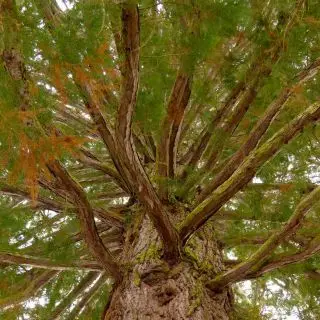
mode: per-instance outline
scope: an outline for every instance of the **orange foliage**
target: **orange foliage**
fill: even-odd
[[[60,95],[62,100],[62,102],[67,103],[68,101],[67,94],[65,90],[65,76],[62,71],[62,67],[58,64],[54,64],[52,70],[51,75],[52,73],[52,81],[54,86]]]
[[[51,177],[46,165],[56,159],[60,157],[67,152],[75,155],[79,146],[84,143],[85,139],[83,138],[72,136],[58,136],[54,133],[47,136],[41,136],[35,140],[30,138],[24,133],[22,133],[19,138],[20,144],[19,142],[18,158],[16,159],[14,167],[9,178],[13,184],[22,172],[24,179],[24,181],[30,193],[32,201],[35,203],[38,196],[39,190],[38,178],[40,173],[44,174],[49,178]]]

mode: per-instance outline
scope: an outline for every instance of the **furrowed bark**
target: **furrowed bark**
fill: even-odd
[[[161,135],[157,151],[158,174],[160,179],[159,188],[160,198],[165,201],[168,200],[168,183],[167,181],[168,177],[173,178],[176,164],[177,145],[179,138],[179,133],[184,114],[186,108],[191,94],[191,76],[181,71],[179,71],[174,84],[167,108],[167,113],[162,126],[162,135]]]
[[[257,272],[264,263],[266,259],[270,256],[278,245],[293,234],[299,227],[302,220],[315,203],[320,200],[320,186],[313,191],[299,203],[295,211],[284,227],[280,230],[272,235],[249,259],[223,274],[219,275],[208,284],[212,290],[222,287],[230,283],[232,283],[244,278],[248,275],[253,268]],[[319,241],[315,245],[316,250],[320,249]]]
[[[251,131],[247,140],[225,165],[223,169],[219,172],[201,194],[198,201],[201,202],[211,193],[231,176],[242,162],[257,145],[279,112],[294,93],[295,88],[301,85],[316,74],[320,67],[320,59],[317,59],[305,69],[298,74],[295,78],[297,80],[295,85],[284,88],[277,99],[272,103],[269,106],[262,117]]]
[[[125,67],[122,86],[122,91],[118,113],[116,132],[117,138],[125,154],[126,152],[128,159],[130,155],[133,158],[132,149],[132,119],[137,97],[139,78],[139,56],[140,34],[139,14],[138,9],[135,5],[124,5],[122,12],[122,21],[123,25],[122,34],[124,50],[124,65]],[[135,161],[131,157],[131,162]]]
[[[102,266],[96,262],[90,261],[80,261],[64,263],[56,262],[48,259],[28,256],[26,255],[13,254],[4,252],[0,252],[0,262],[8,264],[28,266],[36,268],[52,270],[69,270],[80,269],[96,271],[102,271]]]
[[[164,247],[164,255],[168,261],[176,261],[179,256],[179,242],[177,234],[155,192],[141,164],[132,140],[132,118],[135,106],[138,87],[139,77],[139,15],[138,8],[133,5],[124,5],[122,16],[123,27],[122,34],[125,56],[125,63],[121,97],[116,128],[117,148],[123,170],[131,186],[142,205],[144,205],[163,241]]]
[[[143,144],[142,138],[140,138],[137,134],[133,134],[133,141],[135,144],[138,152],[140,156],[141,161],[146,164],[147,163],[154,162],[154,160],[150,155],[147,147],[144,142]]]
[[[77,84],[85,99],[87,109],[95,124],[107,148],[116,168],[123,179],[126,183],[132,194],[136,193],[140,201],[148,208],[148,212],[152,217],[159,232],[163,239],[165,256],[170,260],[175,260],[179,255],[178,237],[158,198],[142,167],[132,141],[131,126],[138,85],[139,51],[139,18],[137,8],[132,5],[124,5],[123,14],[123,33],[122,38],[124,45],[125,64],[124,69],[123,93],[120,101],[120,105],[118,115],[118,125],[116,129],[117,141],[117,146],[112,132],[108,126],[104,118],[99,109],[99,103],[93,98],[92,89],[89,83],[82,83],[74,73]],[[135,188],[137,184],[136,177],[139,177],[138,186],[138,190]],[[50,23],[50,16],[46,16],[47,19]]]
[[[6,298],[2,299],[0,299],[0,309],[4,309],[3,310],[8,308],[13,307],[36,295],[38,291],[42,288],[58,274],[59,272],[55,270],[52,270],[48,271],[44,271],[38,276],[30,282],[30,283],[26,289]]]
[[[248,184],[258,170],[263,164],[274,156],[284,144],[287,144],[309,124],[318,121],[320,117],[320,107],[319,103],[315,103],[308,108],[272,137],[247,157],[242,164],[227,181],[218,188],[206,199],[193,210],[180,225],[180,236],[184,243],[195,230],[199,228],[212,216],[233,196],[247,184]]]
[[[174,266],[170,266],[161,258],[161,245],[160,238],[146,213],[142,210],[140,214],[135,215],[134,227],[130,228],[126,240],[130,250],[124,250],[123,263],[128,266],[128,271],[119,287],[115,290],[110,301],[107,306],[104,320],[142,319],[151,320],[161,319],[194,320],[227,320],[232,307],[232,301],[230,289],[226,288],[221,293],[213,294],[205,288],[206,279],[211,279],[213,275],[220,273],[224,268],[222,261],[222,254],[211,224],[206,226],[194,236],[192,244],[185,249],[185,260]],[[175,215],[184,214],[184,208],[174,208]]]
[[[127,190],[129,189],[132,194],[134,192],[130,188],[130,182],[128,182],[127,177],[123,173],[123,169],[120,163],[117,152],[116,148],[116,144],[113,133],[110,127],[107,123],[101,112],[97,101],[92,100],[92,87],[88,84],[82,83],[78,83],[80,90],[84,95],[86,102],[85,104],[90,115],[94,122],[101,137],[109,152],[111,158],[114,164],[114,165],[122,179],[125,181]],[[80,81],[80,79],[77,80]]]
[[[78,296],[96,280],[98,279],[99,273],[95,272],[89,272],[72,291],[65,297],[62,301],[55,309],[50,317],[51,320],[59,320],[62,313],[76,300]]]
[[[113,256],[105,246],[100,238],[95,224],[93,211],[84,191],[81,187],[68,173],[60,164],[57,160],[48,166],[56,178],[60,179],[66,190],[72,194],[77,205],[78,211],[78,216],[80,221],[81,229],[83,236],[88,247],[92,254],[114,278],[116,282],[120,281],[122,276],[118,264],[114,260]]]

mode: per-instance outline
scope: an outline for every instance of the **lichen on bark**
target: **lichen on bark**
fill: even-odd
[[[189,241],[179,263],[172,266],[163,260],[161,242],[158,235],[149,218],[141,212],[141,207],[135,214],[131,223],[135,224],[135,219],[142,221],[135,233],[135,239],[130,243],[135,245],[121,259],[128,267],[123,281],[115,291],[105,316],[105,320],[110,319],[189,319],[228,320],[232,303],[230,288],[226,287],[220,292],[212,292],[205,285],[211,277],[224,270],[221,250],[215,236],[213,227],[210,223],[197,232]],[[175,221],[179,218],[176,214]]]

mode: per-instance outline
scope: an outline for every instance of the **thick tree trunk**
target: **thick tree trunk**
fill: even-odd
[[[156,232],[147,218],[141,215],[132,222],[134,232],[128,235],[126,241],[127,249],[123,258],[123,264],[127,270],[124,280],[115,291],[105,315],[105,320],[155,320],[159,319],[228,320],[232,307],[232,294],[229,288],[225,289],[219,293],[208,290],[205,286],[206,281],[224,269],[218,244],[214,237],[214,231],[212,227],[208,226],[190,239],[183,255],[180,263],[171,267],[161,260],[161,246]]]

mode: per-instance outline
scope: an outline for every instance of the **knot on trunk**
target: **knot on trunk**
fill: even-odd
[[[155,289],[154,295],[157,299],[160,306],[166,305],[167,304],[176,296],[178,291],[175,281],[174,281],[171,279],[169,279],[166,283],[158,286]]]

